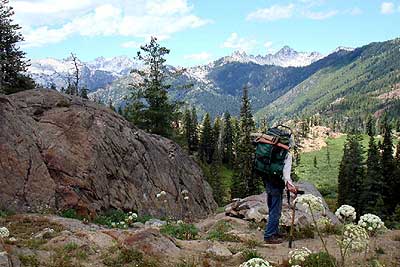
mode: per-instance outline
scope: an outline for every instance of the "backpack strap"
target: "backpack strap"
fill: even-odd
[[[273,136],[268,135],[264,134],[260,135],[262,136],[256,137],[258,138],[254,141],[257,143],[271,144],[277,146],[286,150],[289,150],[289,146],[285,145],[281,143],[279,143],[279,139]]]

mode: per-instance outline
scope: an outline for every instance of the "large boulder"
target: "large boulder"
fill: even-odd
[[[157,135],[148,134],[132,125],[119,115],[108,108],[83,99],[62,94],[52,90],[31,90],[8,96],[0,95],[0,202],[1,208],[13,209],[17,211],[39,211],[45,209],[63,209],[74,208],[84,214],[94,215],[97,211],[112,208],[136,211],[153,216],[196,217],[206,216],[216,208],[210,187],[204,178],[200,167],[179,146],[170,140]],[[189,200],[185,201],[180,193],[187,188],[189,192]],[[167,193],[164,199],[156,198],[160,190]]]
[[[263,194],[250,196],[243,199],[234,199],[233,202],[225,207],[225,211],[226,215],[256,222],[267,221],[268,217],[267,197],[267,193],[261,193]],[[306,182],[295,183],[306,194],[311,194],[322,198],[325,211],[316,213],[316,217],[318,220],[321,216],[328,217],[334,224],[338,223],[337,217],[330,211],[328,206],[317,189],[313,184]],[[311,215],[303,205],[296,205],[295,220],[295,226],[303,227],[312,223],[312,219]],[[281,224],[287,226],[291,226],[292,210],[292,199],[289,207],[287,200],[286,193],[283,199],[282,210]]]

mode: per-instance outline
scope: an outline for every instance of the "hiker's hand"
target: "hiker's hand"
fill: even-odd
[[[287,181],[286,186],[287,188],[291,193],[295,194],[297,193],[297,189],[293,184],[292,182],[288,181]]]

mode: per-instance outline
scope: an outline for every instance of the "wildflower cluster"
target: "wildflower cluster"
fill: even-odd
[[[0,230],[0,238],[3,238],[1,239],[8,237],[9,235],[9,230],[5,227],[1,227]]]
[[[377,216],[373,214],[368,213],[360,217],[358,224],[358,225],[362,227],[372,236],[378,232],[380,230],[384,228],[384,224],[381,219]]]
[[[358,225],[352,224],[348,224],[344,226],[344,230],[343,234],[342,239],[337,242],[344,253],[345,254],[349,249],[350,251],[359,252],[364,250],[368,248],[369,237],[367,231],[362,227]]]
[[[165,191],[161,191],[161,192],[156,195],[156,196],[158,199],[162,199],[166,197],[167,193]],[[166,202],[166,199],[163,201]]]
[[[335,213],[335,214],[341,222],[351,222],[355,220],[356,218],[356,213],[355,208],[349,205],[343,205],[337,209]]]
[[[295,203],[298,203],[303,205],[306,206],[308,211],[313,212],[323,211],[324,209],[323,203],[321,198],[319,197],[317,197],[311,194],[305,194],[299,196],[295,199]]]
[[[260,258],[253,258],[241,264],[240,267],[272,267],[272,265],[267,261]]]
[[[318,219],[316,223],[317,223],[317,226],[321,229],[325,229],[331,225],[332,225],[332,221],[327,217],[322,217]]]
[[[111,222],[110,225],[113,228],[118,228],[125,229],[131,226],[136,222],[138,217],[137,213],[132,212],[128,212],[130,213],[127,213],[124,219],[118,222]]]
[[[296,265],[298,265],[305,261],[308,256],[312,253],[308,248],[304,247],[301,247],[303,248],[293,250],[289,252],[289,264],[290,262],[291,266]]]

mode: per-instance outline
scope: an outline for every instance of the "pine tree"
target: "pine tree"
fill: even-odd
[[[83,99],[88,99],[88,89],[84,86],[83,86],[80,91],[80,97],[85,98]]]
[[[191,111],[188,109],[186,109],[184,113],[183,125],[184,133],[186,141],[187,146],[189,151],[190,154],[191,152],[191,145],[192,147],[191,141],[192,131],[193,129]]]
[[[191,147],[192,151],[197,151],[198,149],[199,144],[198,129],[198,121],[197,117],[196,108],[194,107],[192,107],[191,116],[192,130],[190,140],[191,138]]]
[[[231,121],[232,125],[233,152],[233,156],[234,156],[232,161],[235,166],[238,164],[238,155],[240,140],[240,123],[236,117],[232,117]]]
[[[218,117],[216,117],[214,121],[213,130],[213,138],[214,144],[212,154],[213,152],[213,161],[216,160],[220,162],[221,160],[222,162],[222,132],[223,132],[221,119]]]
[[[362,208],[358,213],[371,213],[379,215],[382,215],[382,210],[378,209],[379,203],[379,199],[383,200],[382,199],[383,193],[383,187],[384,183],[382,173],[380,162],[380,158],[379,151],[374,139],[373,132],[370,131],[370,138],[369,142],[368,155],[366,163],[366,173],[364,183],[361,192],[361,198]]]
[[[381,146],[382,152],[381,162],[382,170],[382,174],[384,182],[384,186],[383,199],[385,204],[387,215],[393,213],[397,203],[398,203],[397,198],[398,192],[395,191],[398,178],[394,176],[395,174],[395,167],[393,155],[393,149],[392,132],[391,134],[392,129],[386,115],[385,115],[383,119],[382,125],[384,134],[384,138]]]
[[[259,187],[260,181],[253,177],[252,168],[253,170],[253,164],[254,146],[253,146],[250,134],[254,129],[254,122],[252,116],[250,102],[248,96],[248,88],[246,85],[243,89],[243,93],[241,110],[240,117],[239,144],[237,154],[237,159],[235,172],[237,172],[237,179],[244,181],[243,194],[239,195],[250,195],[259,193]]]
[[[331,167],[331,161],[330,154],[329,145],[327,145],[326,148],[326,159],[329,167]]]
[[[214,144],[212,127],[211,125],[210,116],[207,112],[202,123],[202,128],[200,136],[199,153],[200,159],[204,162],[208,163],[209,165],[212,161],[212,152]]]
[[[230,113],[226,112],[224,115],[224,125],[223,146],[223,163],[227,164],[228,166],[232,166],[233,162],[233,132]]]
[[[352,205],[356,210],[360,210],[361,207],[360,192],[362,189],[364,173],[363,164],[363,149],[361,143],[361,136],[357,134],[348,134],[346,142],[344,146],[343,156],[340,165],[339,169],[338,182],[338,206],[345,204]]]
[[[368,116],[367,121],[366,128],[366,132],[369,136],[373,136],[375,135],[375,131],[374,122],[372,116]]]
[[[141,61],[148,71],[132,70],[143,78],[143,82],[133,85],[131,98],[129,112],[134,113],[129,116],[133,123],[149,132],[168,137],[172,135],[172,124],[178,111],[179,105],[168,100],[168,90],[172,85],[165,83],[169,75],[165,64],[166,60],[165,57],[169,54],[170,50],[162,46],[158,43],[156,38],[152,37],[149,44],[141,46],[141,50],[137,54],[137,59]]]
[[[8,0],[0,0],[0,93],[11,94],[20,91],[34,88],[35,84],[32,79],[21,74],[26,71],[28,64],[25,58],[25,53],[20,50],[18,43],[24,40],[22,35],[20,32],[21,27],[17,24],[14,24],[12,17],[14,14],[13,7],[8,6],[9,2]]]

